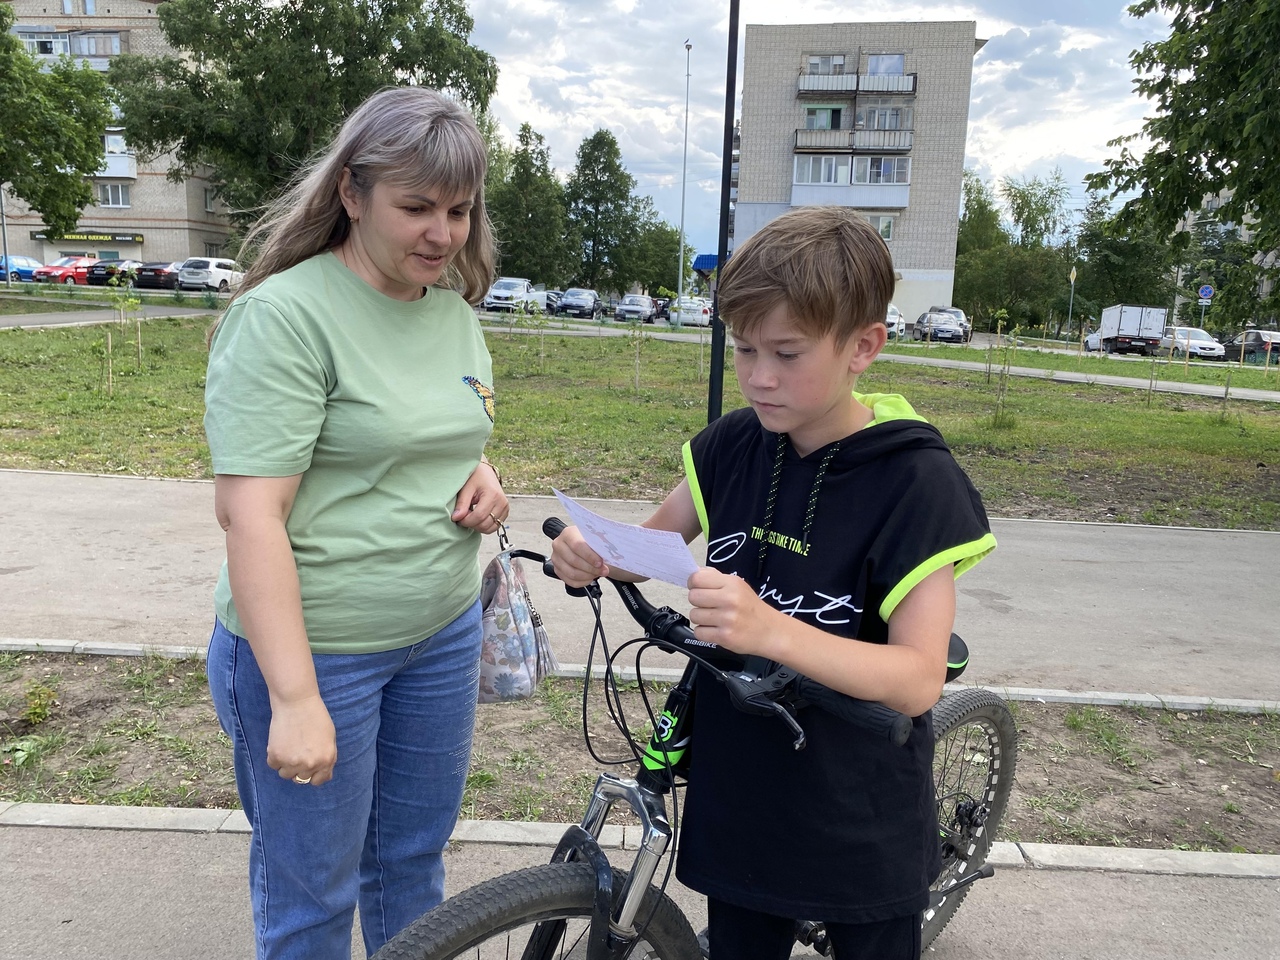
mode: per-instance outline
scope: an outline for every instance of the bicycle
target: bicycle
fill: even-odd
[[[638,770],[632,779],[601,773],[581,823],[567,829],[549,863],[499,876],[457,894],[416,920],[378,952],[373,960],[450,960],[461,957],[602,960],[632,956],[652,960],[700,960],[704,949],[679,907],[652,882],[672,837],[665,796],[679,786],[690,742],[689,706],[695,672],[700,665],[727,686],[735,705],[744,712],[775,716],[790,729],[800,750],[806,737],[796,715],[804,705],[818,706],[901,745],[911,733],[911,719],[888,708],[842,695],[774,663],[754,672],[742,658],[696,638],[685,617],[667,607],[655,609],[634,584],[609,580],[645,634],[606,656],[606,692],[613,678],[612,662],[625,648],[638,643],[686,655],[690,660],[656,718],[648,745],[637,744],[618,715],[613,718],[632,744]],[[952,918],[974,882],[995,873],[985,861],[1011,792],[1016,762],[1016,727],[1005,701],[989,690],[971,689],[945,695],[933,708],[935,739],[934,773],[943,866],[923,916],[922,945],[926,950]],[[597,842],[613,804],[626,802],[641,824],[643,840],[629,871],[611,865]],[[795,930],[796,941],[830,957],[831,949],[821,922],[799,921]],[[963,640],[953,633],[948,658],[948,683],[962,674],[969,656]],[[600,637],[600,588],[597,583],[567,591],[590,597]],[[548,558],[519,549],[513,554],[538,562],[554,577]],[[553,540],[565,526],[553,517],[544,523],[543,531]]]

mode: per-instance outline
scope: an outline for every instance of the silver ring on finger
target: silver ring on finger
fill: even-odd
[[[302,785],[306,785],[311,783],[312,776],[302,777],[296,775],[292,778],[295,783]]]

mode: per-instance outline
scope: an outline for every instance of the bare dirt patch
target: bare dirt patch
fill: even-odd
[[[1280,853],[1280,716],[1088,707],[1022,702],[1013,705],[1020,732],[1018,775],[1001,837],[1009,840],[1096,844],[1143,848]],[[217,727],[200,661],[0,653],[0,801],[127,804],[225,808],[236,806],[229,742]],[[530,702],[481,706],[462,817],[576,822],[601,766],[592,760],[582,742],[580,683],[555,680]],[[597,683],[587,710],[596,753],[607,760],[629,755],[610,721]],[[648,729],[639,689],[632,684],[622,696],[627,719],[638,736]],[[663,693],[655,689],[649,699],[660,710]]]

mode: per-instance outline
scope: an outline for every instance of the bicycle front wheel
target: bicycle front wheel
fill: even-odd
[[[596,889],[594,868],[585,862],[540,865],[489,880],[451,898],[418,919],[377,952],[373,960],[500,960],[518,956],[530,960],[584,959]],[[668,896],[650,887],[636,922],[641,925],[653,914],[631,956],[640,960],[700,960],[698,942],[686,918]],[[616,895],[627,874],[615,868],[613,886]],[[526,950],[536,933],[538,940],[534,953]],[[557,934],[552,942],[546,935],[549,930]]]
[[[1017,734],[1015,722],[1004,700],[990,691],[975,689],[947,695],[934,708],[935,746],[934,775],[942,849],[942,871],[931,889],[931,902],[923,917],[922,946],[928,948],[956,912],[970,887],[947,893],[956,880],[980,867],[985,861],[1006,808],[1014,780],[1017,754]]]

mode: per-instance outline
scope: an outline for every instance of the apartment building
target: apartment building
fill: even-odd
[[[973,58],[984,42],[976,39],[975,22],[845,23],[747,26],[733,226],[735,244],[749,237],[769,221],[792,207],[827,204],[851,207],[866,217],[887,241],[899,278],[894,301],[910,322],[930,306],[951,304]]]
[[[5,192],[9,252],[34,257],[47,263],[61,256],[78,255],[146,260],[173,260],[222,253],[231,232],[224,208],[207,180],[196,178],[174,184],[165,177],[171,160],[164,156],[149,162],[139,160],[117,126],[103,130],[103,166],[93,180],[95,203],[85,208],[74,232],[52,238],[41,218],[13,194]],[[17,19],[12,31],[37,58],[51,60],[66,54],[81,59],[97,70],[106,72],[112,57],[127,53],[154,55],[173,54],[158,26],[157,3],[146,0],[0,0],[9,3]]]

